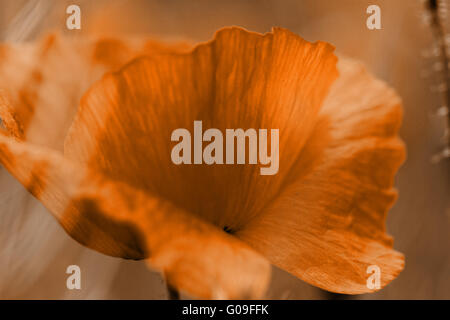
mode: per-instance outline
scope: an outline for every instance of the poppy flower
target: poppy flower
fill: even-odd
[[[278,27],[263,35],[234,27],[220,30],[211,41],[194,46],[161,44],[156,42],[109,39],[78,41],[51,36],[37,44],[3,45],[0,49],[0,115],[4,126],[0,135],[0,161],[56,218],[69,235],[82,244],[107,255],[130,259],[145,259],[151,267],[163,273],[170,285],[194,296],[204,298],[253,298],[262,297],[269,283],[271,263],[315,286],[338,293],[357,294],[378,290],[367,287],[367,267],[374,265],[380,267],[380,284],[382,288],[398,275],[405,265],[403,255],[393,249],[393,240],[385,231],[386,214],[395,201],[394,177],[405,156],[404,146],[398,136],[402,116],[401,101],[392,89],[369,74],[359,63],[343,57],[337,58],[331,45],[323,42],[310,43],[287,30]],[[190,128],[195,120],[202,120],[204,128],[279,128],[279,172],[274,176],[259,175],[259,166],[244,164],[230,166],[210,165],[176,165],[171,160],[171,132],[178,128]]]

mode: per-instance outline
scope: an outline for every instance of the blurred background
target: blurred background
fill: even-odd
[[[387,230],[395,238],[394,247],[406,255],[406,267],[397,279],[378,293],[351,297],[353,299],[450,299],[450,159],[445,159],[436,164],[431,163],[431,157],[444,148],[442,137],[445,131],[445,118],[432,115],[443,103],[441,95],[431,89],[440,83],[438,57],[432,56],[435,43],[422,0],[239,0],[218,1],[214,0],[72,0],[0,0],[0,38],[1,42],[16,41],[31,41],[51,30],[56,30],[70,37],[81,37],[96,34],[142,34],[158,39],[185,39],[196,42],[211,39],[215,31],[223,26],[238,25],[253,31],[268,32],[274,26],[286,27],[309,41],[324,40],[336,46],[337,52],[361,60],[371,72],[395,88],[404,101],[404,123],[400,134],[408,146],[408,159],[399,172],[396,184],[399,191],[399,199],[388,216]],[[126,261],[105,256],[83,247],[70,238],[40,203],[27,193],[21,185],[0,167],[0,298],[7,299],[23,298],[42,299],[166,299],[165,284],[159,274],[149,270],[143,262]],[[285,272],[274,268],[272,283],[267,298],[276,299],[337,299],[350,297],[329,294],[306,284]],[[66,290],[66,267],[73,264],[79,265],[82,273],[82,290]],[[66,27],[66,6],[76,4],[81,7],[82,29],[69,31]],[[367,7],[374,4],[381,8],[381,30],[370,30],[366,27]]]

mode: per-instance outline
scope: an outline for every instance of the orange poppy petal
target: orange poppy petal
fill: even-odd
[[[257,298],[262,296],[268,284],[270,272],[270,266],[268,262],[240,241],[210,225],[188,214],[165,201],[121,183],[113,182],[90,170],[77,166],[65,159],[61,155],[46,148],[26,143],[19,142],[0,134],[0,162],[36,197],[49,209],[68,233],[75,239],[84,245],[109,255],[135,259],[147,258],[150,266],[164,273],[169,283],[194,296],[204,298]]]
[[[65,143],[65,155],[75,161],[79,161],[104,172],[111,177],[131,184],[136,187],[151,191],[222,228],[227,226],[237,230],[260,211],[268,200],[276,194],[312,130],[322,103],[337,73],[333,46],[320,42],[312,44],[285,29],[275,28],[273,32],[262,35],[237,28],[226,28],[217,32],[214,40],[200,45],[187,54],[172,54],[138,59],[118,72],[106,76],[85,95]],[[263,128],[280,130],[281,168],[275,176],[261,177],[259,167],[254,165],[230,166],[175,166],[171,159],[171,133],[178,128],[192,129],[194,120],[202,120],[204,128],[235,129]]]
[[[68,39],[55,34],[43,38],[35,44],[0,44],[0,116],[4,125],[12,135],[20,139],[57,149],[62,151],[63,141],[68,128],[72,122],[82,95],[94,81],[98,80],[105,72],[117,69],[125,63],[140,54],[155,54],[159,52],[184,51],[187,45],[166,45],[151,41],[139,39],[126,41],[110,38],[103,38],[83,41]]]
[[[396,135],[401,122],[401,103],[394,91],[372,77],[357,63],[342,59],[339,64],[340,77],[333,86],[320,115],[320,120],[301,155],[289,184],[267,210],[236,235],[267,257],[272,262],[309,283],[330,291],[349,294],[357,294],[375,291],[367,287],[367,280],[372,273],[367,273],[367,267],[377,265],[381,271],[381,288],[393,280],[404,268],[404,259],[402,254],[392,249],[392,239],[385,232],[385,216],[397,197],[392,187],[395,174],[405,157],[404,145]]]

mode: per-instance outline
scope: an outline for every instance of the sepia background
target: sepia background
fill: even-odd
[[[406,267],[397,279],[378,293],[353,297],[353,299],[450,299],[450,158],[433,165],[429,159],[444,147],[441,140],[445,130],[445,120],[432,114],[442,103],[439,94],[429,89],[441,81],[433,70],[438,59],[423,57],[433,45],[431,29],[424,21],[426,17],[422,2],[418,0],[229,0],[225,1],[211,0],[78,0],[0,0],[0,41],[26,41],[33,40],[54,29],[70,37],[81,37],[96,34],[143,34],[158,39],[185,39],[196,42],[211,39],[215,31],[223,26],[238,25],[253,31],[268,32],[274,26],[285,27],[310,41],[323,40],[335,45],[338,53],[359,59],[378,77],[386,81],[398,91],[404,102],[404,123],[400,133],[408,148],[408,159],[399,172],[396,183],[400,198],[388,216],[387,229],[395,238],[394,247],[406,256]],[[127,261],[105,256],[83,247],[70,238],[40,203],[4,170],[0,167],[0,298],[7,299],[23,298],[42,299],[166,299],[165,284],[158,273],[150,271],[143,262]],[[326,293],[307,284],[285,272],[274,268],[271,286],[267,298],[276,299],[329,299],[350,298]],[[70,4],[80,5],[82,12],[82,29],[70,31],[65,28],[66,8]],[[66,267],[73,264],[80,265],[82,274],[82,290],[69,291],[66,287]],[[381,7],[382,30],[368,30],[366,26],[366,7],[374,3]]]

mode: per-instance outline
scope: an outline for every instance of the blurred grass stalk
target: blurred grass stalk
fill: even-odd
[[[440,94],[442,103],[433,113],[438,116],[445,118],[445,130],[443,138],[444,147],[442,151],[432,157],[432,163],[440,162],[441,160],[450,158],[450,114],[449,110],[450,106],[450,73],[449,69],[450,57],[450,33],[448,32],[449,16],[449,9],[450,5],[448,0],[425,0],[424,4],[427,11],[425,15],[425,21],[430,27],[432,31],[434,40],[432,47],[425,56],[439,60],[434,65],[434,70],[439,73],[440,82],[432,89]]]
[[[1,8],[6,11],[5,21],[2,22],[6,24],[1,35],[1,40],[8,42],[16,42],[28,40],[39,33],[44,20],[52,8],[52,4],[50,0],[34,0],[32,1],[20,1],[14,2],[14,5],[18,6],[17,9],[8,10],[8,8]],[[9,11],[15,12],[12,17],[8,17]]]

